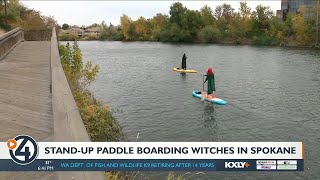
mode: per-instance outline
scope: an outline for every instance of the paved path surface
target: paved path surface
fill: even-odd
[[[35,141],[53,141],[53,132],[52,99],[50,91],[50,42],[40,41],[26,41],[21,43],[0,62],[0,141],[5,141],[20,134],[28,134],[37,140]],[[55,173],[36,173],[30,172],[12,173],[0,172],[0,180],[4,179],[8,180],[51,179],[55,179]]]

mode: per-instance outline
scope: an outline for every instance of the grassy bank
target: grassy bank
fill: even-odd
[[[95,98],[92,92],[90,92],[88,88],[92,82],[94,82],[99,72],[99,65],[93,65],[91,61],[83,62],[81,51],[76,41],[75,41],[71,47],[68,43],[67,45],[59,45],[59,51],[63,68],[71,89],[83,121],[90,138],[93,141],[120,141],[124,140],[124,135],[120,126],[118,122],[112,115],[110,111],[108,106],[103,104],[103,103]]]

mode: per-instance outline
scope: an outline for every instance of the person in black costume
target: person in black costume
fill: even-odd
[[[182,69],[186,70],[186,60],[187,58],[184,52],[182,59]]]

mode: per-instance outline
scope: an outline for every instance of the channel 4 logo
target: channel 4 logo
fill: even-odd
[[[26,165],[31,163],[36,159],[38,155],[39,149],[37,142],[30,136],[26,135],[19,135],[14,138],[7,141],[7,146],[12,160],[16,163],[20,165]]]

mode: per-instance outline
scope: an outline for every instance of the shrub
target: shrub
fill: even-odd
[[[271,45],[272,46],[279,45],[280,43],[280,41],[276,38],[274,37],[270,37],[265,35],[263,36],[258,36],[260,37],[254,36],[253,39],[253,44],[258,45],[262,45],[267,46]]]
[[[80,38],[76,35],[78,34],[72,33],[68,34],[64,33],[62,35],[61,33],[58,37],[59,40],[64,41],[75,41],[79,39]]]
[[[214,43],[219,41],[221,37],[222,37],[220,32],[219,29],[214,26],[212,26],[210,25],[205,27],[200,31],[199,36],[199,40],[202,42],[214,42]]]
[[[99,71],[99,65],[93,65],[91,61],[89,61],[84,65],[82,56],[81,51],[76,41],[75,41],[72,47],[68,45],[59,45],[59,50],[61,58],[61,62],[77,105],[81,116],[88,133],[92,141],[119,141],[124,140],[124,136],[121,128],[117,120],[113,117],[111,112],[109,111],[109,107],[105,105],[100,101],[97,100],[94,96],[88,89],[89,85],[94,82],[96,78]]]

